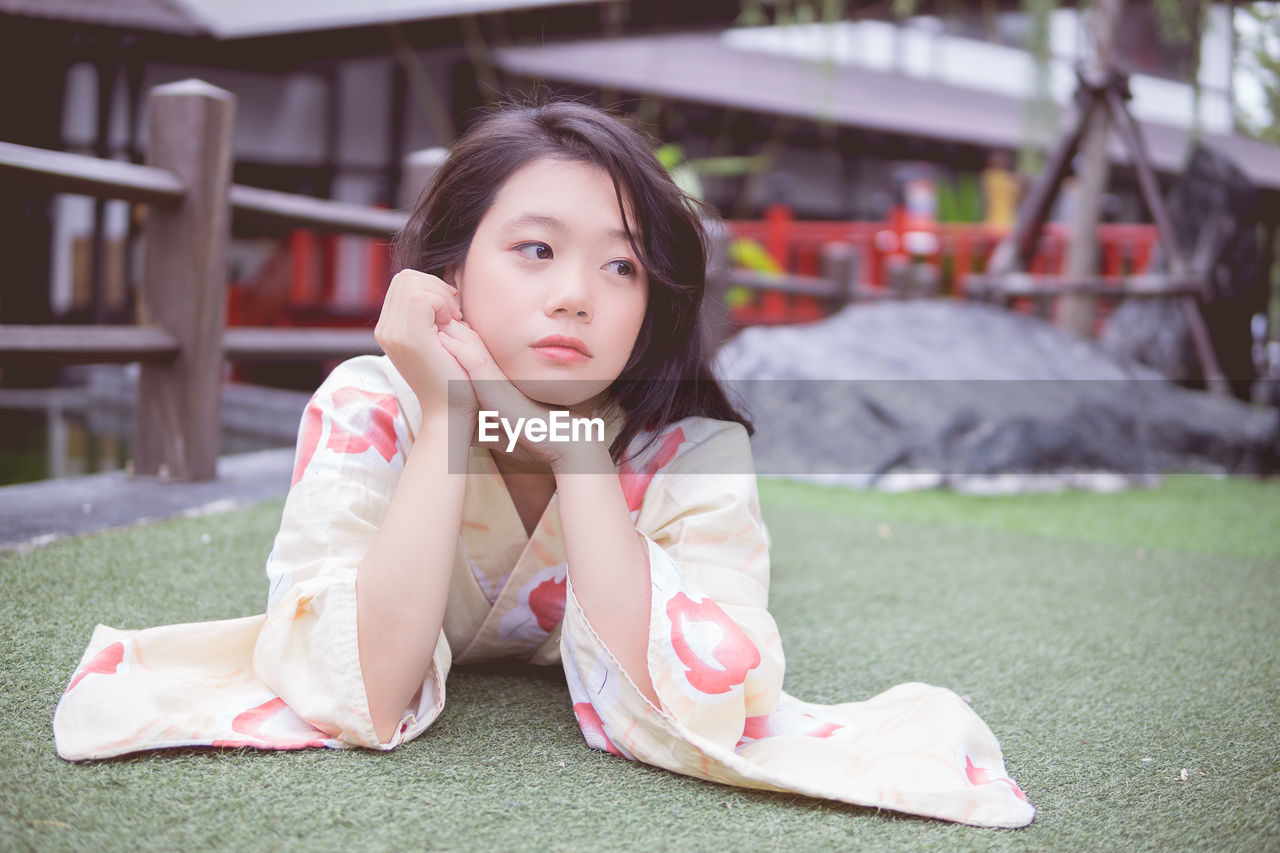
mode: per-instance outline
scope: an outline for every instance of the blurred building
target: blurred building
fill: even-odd
[[[309,0],[305,4],[249,0],[0,0],[0,67],[9,83],[0,88],[0,140],[141,163],[146,146],[145,92],[159,84],[196,76],[236,94],[234,182],[367,204],[396,205],[405,152],[449,143],[475,109],[498,97],[509,82],[492,64],[491,45],[599,36],[623,28],[640,32],[727,24],[737,12],[737,0],[709,0],[695,4],[630,3],[601,0]],[[0,240],[10,267],[0,298],[0,323],[31,323],[60,318],[126,320],[131,286],[140,272],[134,243],[137,221],[126,205],[0,184]],[[276,235],[238,224],[232,252],[232,277],[252,278],[267,260]],[[338,239],[331,259],[353,291],[368,270],[366,241]],[[94,270],[106,280],[98,283],[103,305],[90,305]]]
[[[571,83],[586,92],[600,90],[664,99],[686,126],[672,129],[690,135],[690,154],[721,153],[727,138],[744,153],[758,150],[779,132],[788,140],[777,161],[787,199],[803,216],[827,218],[879,218],[878,199],[894,190],[895,162],[914,160],[936,163],[947,171],[980,170],[990,149],[1016,151],[1029,143],[1049,147],[1068,120],[1076,84],[1075,68],[1089,50],[1078,10],[1066,7],[1051,14],[1049,31],[1051,56],[1043,83],[1048,106],[1037,114],[1030,103],[1037,88],[1037,66],[1023,46],[1030,21],[1019,11],[954,11],[969,4],[939,4],[946,14],[920,14],[905,20],[861,18],[832,24],[812,23],[498,48],[498,66],[512,74]],[[1205,141],[1232,157],[1256,183],[1273,192],[1280,190],[1280,150],[1234,133],[1232,98],[1233,38],[1229,7],[1215,7],[1202,40],[1198,102],[1188,81],[1189,45],[1170,46],[1161,39],[1150,3],[1127,5],[1117,45],[1133,89],[1132,112],[1143,125],[1152,161],[1161,172],[1176,173],[1184,162],[1191,130],[1197,123]],[[1114,214],[1131,222],[1145,217],[1134,195],[1122,194],[1125,206]],[[729,205],[734,187],[710,189],[713,202]],[[1113,157],[1123,167],[1124,153],[1118,138],[1113,139]],[[1123,191],[1130,177],[1122,167],[1116,185]],[[750,209],[770,200],[754,197]]]
[[[940,212],[918,189],[981,172],[993,151],[1016,153],[1030,141],[1048,146],[1068,118],[1075,65],[1087,49],[1078,13],[1069,2],[1051,16],[1048,76],[1040,80],[1050,107],[1035,116],[1026,106],[1037,85],[1036,66],[1023,48],[1028,22],[1016,1],[981,4],[985,12],[954,11],[966,4],[919,3],[923,13],[901,21],[888,16],[886,3],[852,2],[845,22],[735,27],[751,4],[732,0],[314,0],[303,3],[219,0],[0,0],[0,67],[24,85],[0,88],[0,140],[137,161],[145,149],[145,92],[154,85],[195,76],[236,93],[235,182],[364,203],[401,206],[401,163],[406,152],[449,143],[475,109],[510,92],[546,88],[603,102],[636,115],[662,140],[680,143],[689,158],[768,153],[769,172],[702,177],[703,193],[728,216],[755,217],[769,203],[784,202],[803,218],[879,220],[909,193],[920,208]],[[127,314],[130,284],[138,272],[129,255],[136,224],[125,205],[69,196],[43,197],[0,191],[0,239],[12,264],[0,304],[0,322],[35,322],[88,310],[94,269],[107,316]],[[1129,3],[1118,49],[1132,75],[1134,114],[1142,121],[1153,161],[1166,175],[1180,170],[1193,125],[1264,189],[1272,234],[1280,217],[1280,150],[1234,134],[1231,79],[1233,43],[1228,6],[1217,7],[1202,41],[1198,102],[1187,82],[1187,46],[1171,47],[1158,37],[1149,4]],[[280,236],[237,225],[232,278],[251,279],[262,269]],[[336,243],[337,295],[357,292],[368,270],[366,245],[354,238]],[[1117,140],[1112,219],[1145,220]]]

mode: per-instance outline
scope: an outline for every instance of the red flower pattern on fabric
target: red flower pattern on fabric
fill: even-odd
[[[333,395],[334,415],[331,419],[330,434],[325,448],[340,453],[360,454],[373,447],[384,460],[389,461],[394,457],[397,447],[395,424],[399,411],[395,395],[391,393],[377,393],[353,387],[337,389]]]
[[[314,398],[305,411],[298,441],[297,455],[291,482],[291,487],[297,484],[301,479],[306,469],[310,464],[320,440],[323,428],[323,413]]]
[[[536,619],[538,626],[545,632],[550,633],[563,617],[566,605],[566,578],[557,579],[553,578],[544,581],[530,591],[528,599],[529,607]]]
[[[780,711],[772,714],[750,716],[745,719],[743,735],[738,744],[780,735],[799,735],[823,739],[830,737],[844,727],[839,724],[821,720],[808,713]]]
[[[745,717],[742,739],[756,740],[772,736],[776,733],[770,721],[770,714]]]
[[[232,730],[253,739],[248,741],[216,740],[209,745],[216,747],[250,747],[276,749],[297,749],[327,746],[325,740],[318,738],[296,737],[279,737],[263,731],[268,722],[281,713],[286,713],[295,719],[286,721],[287,724],[293,724],[295,728],[304,727],[318,735],[323,733],[311,727],[291,712],[282,698],[276,697],[237,715],[232,722]]]
[[[721,694],[744,682],[749,671],[760,665],[761,659],[759,651],[746,634],[711,598],[705,598],[695,603],[683,592],[679,592],[669,600],[666,610],[672,624],[672,645],[677,656],[687,668],[686,678],[695,689],[708,694]],[[690,636],[699,627],[698,622],[718,627],[719,638],[713,648],[698,648],[699,643]],[[711,665],[708,661],[714,661],[719,668]]]
[[[76,687],[81,680],[90,674],[115,674],[123,660],[124,648],[122,642],[115,642],[104,648],[76,674],[65,692],[69,692]]]
[[[687,439],[682,428],[676,428],[668,433],[659,440],[658,448],[647,462],[638,470],[628,462],[624,462],[619,468],[619,476],[629,511],[635,512],[640,506],[649,484],[657,471],[669,464],[674,459],[681,444]]]
[[[604,732],[603,723],[595,709],[590,703],[582,702],[573,705],[573,711],[586,741],[591,748],[601,749],[617,756],[624,757]]]
[[[965,771],[969,782],[975,786],[997,782],[1007,784],[1016,797],[1024,802],[1028,802],[1026,795],[1010,778],[998,774],[990,770],[975,766],[970,757],[966,755],[965,760],[966,764]]]

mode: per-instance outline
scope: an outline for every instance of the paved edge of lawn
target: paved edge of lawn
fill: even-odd
[[[0,552],[29,549],[69,536],[183,516],[200,515],[284,497],[288,490],[294,457],[293,447],[224,456],[219,459],[217,480],[195,483],[130,476],[120,471],[0,487]]]

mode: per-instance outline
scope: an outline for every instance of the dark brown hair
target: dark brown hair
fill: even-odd
[[[526,106],[508,106],[486,115],[460,137],[393,244],[399,266],[443,277],[447,269],[462,266],[479,223],[507,179],[523,166],[541,157],[593,164],[611,175],[631,245],[649,276],[649,293],[646,314],[629,360],[608,391],[609,398],[624,411],[624,425],[610,449],[615,463],[640,431],[653,430],[646,447],[663,427],[692,415],[739,422],[752,432],[751,423],[730,403],[709,368],[709,355],[699,322],[706,276],[706,237],[698,215],[700,205],[681,191],[658,161],[642,134],[622,121],[586,104],[560,101]],[[628,221],[628,209],[627,200],[635,222]]]

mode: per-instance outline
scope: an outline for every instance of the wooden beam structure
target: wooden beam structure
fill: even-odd
[[[405,211],[384,210],[342,202],[315,198],[242,185],[232,185],[229,189],[230,204],[233,212],[237,215],[289,226],[322,231],[387,238],[400,230],[408,219]]]
[[[176,337],[165,329],[153,326],[63,325],[0,325],[0,366],[26,364],[61,366],[76,364],[145,362],[156,363],[169,363],[178,355],[180,344]]]
[[[168,477],[194,481],[214,479],[219,449],[220,391],[223,362],[221,350],[226,308],[227,254],[230,232],[228,193],[232,167],[231,150],[234,96],[201,81],[189,80],[158,87],[150,95],[148,164],[177,173],[187,189],[183,204],[175,209],[150,208],[148,215],[145,272],[140,295],[140,315],[148,322],[162,326],[182,343],[178,356],[170,364],[144,364],[140,378],[134,466],[135,475]]]
[[[971,295],[980,297],[989,294],[1007,298],[1030,296],[1047,296],[1074,293],[1121,297],[1176,297],[1199,294],[1203,281],[1197,276],[1172,276],[1160,274],[1147,274],[1123,277],[1034,275],[1027,273],[1010,273],[1002,276],[972,274],[966,281],[966,290]]]
[[[986,276],[971,276],[969,280],[990,298],[1000,299],[1004,295],[1037,295],[1018,292],[1026,289],[1027,273],[1023,272],[1029,263],[1049,212],[1092,117],[1097,110],[1110,113],[1137,173],[1143,197],[1159,229],[1169,272],[1163,276],[1166,285],[1144,284],[1134,295],[1169,295],[1180,300],[1181,310],[1208,389],[1224,396],[1231,390],[1218,362],[1196,297],[1208,298],[1207,270],[1194,269],[1183,255],[1142,140],[1140,129],[1126,106],[1131,94],[1126,76],[1111,69],[1102,77],[1080,73],[1076,96],[1077,112],[1073,125],[1065,132],[1047,165],[1021,204],[1014,227],[993,252]],[[1101,286],[1096,279],[1078,274],[1067,277],[1073,284],[1058,283],[1061,292],[1069,294],[1089,293]],[[1192,290],[1187,287],[1192,280],[1196,283]]]
[[[79,194],[100,198],[118,199],[163,206],[173,206],[180,203],[184,195],[184,184],[178,176],[164,169],[37,148],[0,141],[0,170],[16,177],[38,181],[44,190]]]
[[[383,351],[376,341],[372,329],[332,329],[245,327],[228,327],[223,336],[223,356],[230,361],[290,361],[328,359],[343,359],[365,354],[379,354]]]
[[[194,79],[151,90],[148,162],[145,166],[0,142],[0,177],[34,184],[44,191],[73,193],[148,205],[145,267],[138,308],[142,325],[0,325],[0,366],[141,362],[133,464],[135,475],[194,481],[215,478],[220,441],[218,430],[222,371],[227,361],[289,361],[343,358],[381,352],[371,329],[225,328],[227,255],[232,214],[287,226],[388,239],[404,225],[406,213],[231,184],[231,145],[234,104],[231,94]]]

